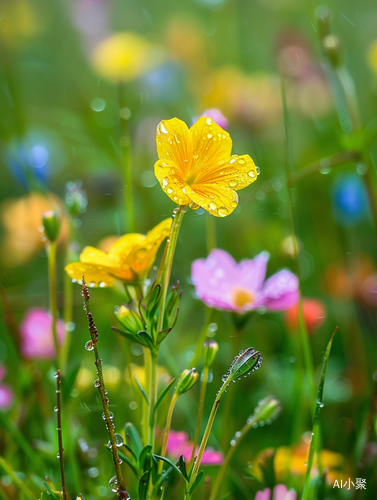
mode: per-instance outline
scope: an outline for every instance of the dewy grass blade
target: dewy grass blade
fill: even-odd
[[[318,388],[317,397],[314,414],[314,420],[312,432],[312,436],[309,453],[308,462],[304,483],[304,486],[302,496],[302,500],[308,500],[309,496],[310,482],[310,476],[311,470],[313,463],[314,455],[316,450],[319,433],[319,428],[320,412],[324,405],[323,402],[323,392],[329,356],[333,340],[338,327],[336,327],[327,346],[323,359],[320,382]]]

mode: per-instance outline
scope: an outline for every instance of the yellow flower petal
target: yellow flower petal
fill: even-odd
[[[178,170],[172,173],[176,173],[181,176],[183,180],[186,180],[190,171],[193,158],[193,146],[191,134],[186,124],[182,121],[176,118],[169,120],[162,120],[157,127],[157,148],[159,159],[168,163],[167,165],[161,164],[161,166],[170,166]]]
[[[171,218],[163,221],[154,228],[146,235],[135,233],[125,235],[115,242],[110,248],[108,254],[93,247],[86,247],[80,255],[80,262],[69,264],[65,269],[71,278],[81,283],[83,275],[90,286],[113,286],[116,277],[124,281],[132,282],[143,279],[153,264],[159,247],[164,239],[169,235],[172,222]]]
[[[224,217],[231,214],[238,205],[238,194],[231,188],[213,183],[214,184],[200,184],[186,187],[187,191],[192,201],[213,215],[220,217]]]
[[[65,271],[67,272],[71,279],[80,283],[84,275],[86,281],[90,286],[99,287],[97,286],[104,287],[113,286],[115,277],[110,274],[112,269],[101,265],[78,262],[69,264],[65,267]]]
[[[231,153],[232,145],[232,141],[228,133],[215,123],[211,117],[202,117],[189,129],[192,135],[195,164],[195,168],[190,173],[191,176],[210,171],[214,168],[219,167],[220,163],[229,160]]]

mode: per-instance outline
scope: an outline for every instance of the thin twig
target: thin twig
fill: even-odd
[[[116,475],[116,486],[118,498],[129,498],[125,485],[120,465],[121,463],[118,452],[114,430],[114,425],[109,410],[109,401],[105,387],[102,368],[102,360],[99,356],[98,341],[98,332],[89,308],[89,302],[90,296],[87,284],[83,275],[82,282],[82,295],[84,299],[84,312],[85,310],[88,319],[90,335],[91,335],[90,346],[86,347],[89,350],[94,350],[95,360],[95,365],[97,370],[98,378],[94,381],[94,385],[98,390],[102,403],[107,429],[109,434]]]

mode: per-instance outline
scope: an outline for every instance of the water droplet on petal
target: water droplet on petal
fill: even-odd
[[[211,139],[212,138],[212,134],[208,133],[207,136],[208,139]]]
[[[229,187],[234,188],[237,186],[238,182],[236,180],[232,180],[230,181],[229,182]]]
[[[253,171],[249,171],[248,174],[249,177],[254,178],[255,178],[255,173]]]
[[[209,125],[211,125],[213,121],[210,117],[207,117],[206,119],[206,123]]]
[[[162,187],[165,188],[166,188],[167,184],[168,186],[169,180],[166,176],[162,181]]]
[[[218,215],[222,217],[223,217],[227,216],[229,212],[227,208],[225,207],[220,207],[218,210]]]
[[[167,188],[166,192],[169,194],[172,194],[173,193],[173,189],[171,188]]]
[[[99,287],[100,287],[102,288],[106,286],[105,282],[101,282],[103,281],[99,282]]]
[[[241,165],[246,163],[246,161],[244,159],[240,158],[239,160],[238,158],[238,164],[240,164]]]
[[[236,208],[238,204],[236,201],[232,201],[230,204],[232,208]]]
[[[217,205],[213,202],[210,202],[209,204],[209,208],[212,212],[213,211],[217,209]]]

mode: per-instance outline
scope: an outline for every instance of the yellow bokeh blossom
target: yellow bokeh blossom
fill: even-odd
[[[9,266],[17,266],[25,263],[46,246],[46,242],[43,237],[42,217],[44,213],[51,210],[62,211],[62,202],[55,196],[51,194],[44,195],[37,193],[30,193],[18,199],[8,199],[1,205],[0,212],[0,216],[5,232],[4,239],[0,248],[1,259]],[[66,220],[63,216],[61,229],[58,243],[66,242],[68,231],[68,225]]]
[[[156,64],[156,60],[161,59],[161,55],[148,41],[141,37],[131,33],[124,32],[117,33],[99,43],[94,50],[92,56],[92,61],[93,65],[100,75],[112,81],[129,81],[139,76],[151,66]]]
[[[238,195],[236,191],[245,188],[257,179],[257,168],[249,155],[231,155],[232,141],[228,133],[219,126],[210,117],[202,117],[189,129],[184,122],[176,118],[161,121],[157,128],[157,148],[159,159],[155,164],[155,174],[164,192],[175,202],[180,205],[189,205],[194,209],[201,207],[215,216],[222,217],[231,214],[238,204]]]
[[[108,287],[113,285],[116,278],[128,282],[132,282],[144,279],[152,265],[159,247],[164,239],[169,235],[172,221],[171,217],[160,223],[145,235],[136,233],[126,234],[115,242],[109,249],[108,253],[93,247],[85,247],[80,256],[80,262],[68,264],[65,268],[66,271],[71,278],[80,282],[84,275],[86,281],[92,286]]]

